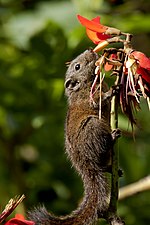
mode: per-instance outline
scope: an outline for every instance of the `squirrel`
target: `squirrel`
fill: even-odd
[[[84,196],[82,201],[77,208],[69,215],[57,217],[50,213],[49,214],[44,206],[40,206],[28,212],[28,218],[36,223],[36,225],[89,225],[97,222],[98,218],[104,218],[109,204],[109,187],[106,173],[110,163],[111,154],[111,150],[113,146],[113,136],[110,127],[110,94],[107,86],[103,81],[102,90],[102,117],[100,120],[98,116],[99,106],[98,108],[99,100],[99,93],[93,96],[95,104],[90,103],[89,98],[91,87],[95,77],[95,64],[99,55],[90,49],[85,51],[74,59],[71,62],[67,70],[65,80],[65,93],[68,99],[68,108],[65,126],[65,145],[67,154],[72,163],[72,164],[82,178],[84,187]]]

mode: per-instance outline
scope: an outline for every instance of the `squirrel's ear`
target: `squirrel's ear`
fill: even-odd
[[[69,61],[65,63],[66,67],[70,67],[68,66],[70,65],[72,61]]]

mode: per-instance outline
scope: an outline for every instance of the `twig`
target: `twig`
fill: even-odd
[[[150,175],[146,177],[134,183],[133,183],[121,188],[119,192],[119,200],[121,200],[125,198],[129,197],[137,193],[142,192],[148,190],[150,190]]]
[[[0,223],[2,223],[14,210],[24,199],[25,197],[24,193],[22,196],[17,196],[14,198],[10,199],[8,203],[5,207],[5,208],[0,215]]]

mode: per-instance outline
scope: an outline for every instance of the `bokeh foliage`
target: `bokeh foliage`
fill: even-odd
[[[66,68],[65,64],[87,48],[93,45],[86,37],[84,28],[77,22],[76,13],[91,18],[97,15],[101,15],[103,23],[120,29],[125,32],[134,33],[133,46],[150,56],[150,13],[150,2],[146,0],[124,0],[119,1],[115,0],[88,0],[60,1],[24,0],[20,1],[12,0],[1,0],[0,3],[0,177],[1,181],[0,190],[0,205],[3,207],[10,198],[18,194],[24,193],[26,197],[24,204],[16,209],[20,212],[30,208],[40,202],[45,204],[48,208],[57,214],[65,214],[70,212],[76,207],[82,196],[82,184],[80,179],[71,167],[70,163],[64,153],[64,127],[66,111],[66,100],[64,96],[64,79]],[[135,142],[133,136],[126,116],[120,115],[119,125],[123,131],[123,137],[119,140],[120,158],[120,165],[124,172],[124,177],[119,180],[121,186],[134,182],[147,175],[150,171],[149,167],[150,153],[150,137],[149,121],[150,117],[147,105],[143,102],[141,106],[141,111],[137,113],[139,128],[135,128]],[[144,191],[119,203],[119,210],[120,214],[125,220],[127,225],[145,225],[149,223],[150,217],[149,213],[150,205],[149,201],[150,193]]]

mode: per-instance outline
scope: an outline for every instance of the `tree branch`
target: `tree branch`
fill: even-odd
[[[135,194],[141,192],[148,190],[150,190],[150,175],[134,183],[128,185],[124,187],[120,188],[119,193],[119,200],[122,200]]]

